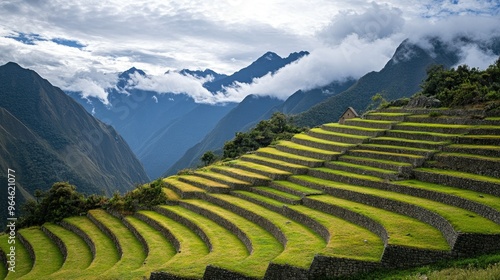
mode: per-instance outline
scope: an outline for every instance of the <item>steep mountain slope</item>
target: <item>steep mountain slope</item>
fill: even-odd
[[[434,38],[429,41],[432,46],[431,50],[426,50],[406,40],[400,44],[391,59],[380,72],[370,72],[359,79],[352,87],[338,95],[329,98],[305,112],[297,115],[295,119],[297,124],[312,127],[323,123],[332,122],[336,122],[342,113],[347,107],[351,106],[359,112],[363,111],[370,104],[372,96],[377,93],[381,93],[388,100],[392,100],[404,97],[408,97],[419,91],[419,85],[425,77],[427,68],[434,64],[441,64],[448,68],[459,62],[459,57],[456,50]],[[492,49],[495,54],[500,54],[500,49]],[[489,48],[496,46],[492,45]]]
[[[225,141],[232,139],[236,132],[248,130],[255,123],[263,119],[266,113],[272,108],[282,103],[283,101],[270,97],[262,97],[249,95],[223,118],[219,121],[213,130],[205,136],[203,140],[187,151],[172,167],[168,169],[165,175],[173,174],[184,168],[196,165],[204,152],[211,150],[219,149],[224,145]]]
[[[111,127],[95,119],[78,104],[59,89],[53,86],[33,71],[24,69],[13,62],[0,67],[0,128],[2,132],[0,138],[0,177],[6,177],[7,168],[15,169],[19,187],[31,194],[37,189],[47,189],[56,181],[68,181],[78,186],[80,191],[88,193],[102,193],[110,195],[115,191],[125,191],[131,189],[135,183],[142,183],[149,179],[142,166],[121,136]]]
[[[148,139],[138,148],[136,153],[139,160],[143,163],[151,178],[156,178],[162,175],[167,168],[171,166],[184,155],[184,153],[213,129],[220,119],[224,117],[233,108],[238,104],[230,103],[223,106],[217,106],[205,104],[199,104],[194,109],[175,120],[169,123],[164,127],[160,129]]]

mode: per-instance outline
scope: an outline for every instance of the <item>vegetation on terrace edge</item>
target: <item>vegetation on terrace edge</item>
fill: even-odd
[[[19,228],[45,224],[45,222],[51,222],[56,223],[67,217],[81,215],[92,209],[98,209],[98,208],[115,211],[125,214],[132,213],[142,208],[146,208],[165,203],[164,202],[168,199],[162,190],[163,182],[159,179],[148,184],[138,186],[133,190],[121,195],[116,191],[111,198],[101,195],[94,194],[87,196],[77,191],[76,187],[67,182],[57,182],[47,191],[36,190],[35,194],[36,200],[28,200],[22,207],[22,214],[19,224]]]
[[[262,147],[266,147],[281,140],[289,140],[296,134],[307,130],[305,128],[296,126],[292,122],[286,115],[280,112],[275,112],[269,120],[262,120],[253,128],[246,132],[237,132],[232,140],[228,141],[224,144],[222,157],[221,159],[235,158],[249,152],[254,151]],[[214,162],[219,158],[211,151],[207,151],[201,158],[201,160],[205,166]]]

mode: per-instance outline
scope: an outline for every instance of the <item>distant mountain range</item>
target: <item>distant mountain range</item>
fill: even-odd
[[[123,138],[110,126],[94,118],[80,105],[58,88],[53,86],[34,71],[22,68],[13,62],[0,67],[0,177],[3,182],[7,182],[7,168],[16,170],[16,178],[18,185],[18,204],[31,197],[36,189],[47,190],[55,181],[66,181],[76,185],[81,192],[111,195],[115,191],[124,192],[133,188],[136,183],[148,182],[149,178],[142,165]]]
[[[67,93],[84,106],[88,112],[92,112],[96,117],[115,127],[128,143],[141,161],[150,177],[155,178],[160,176],[177,161],[182,157],[187,150],[202,140],[217,124],[222,118],[239,104],[231,103],[220,105],[197,104],[194,100],[186,95],[167,93],[163,94],[135,89],[127,89],[128,94],[123,93],[132,74],[147,75],[141,70],[132,68],[119,75],[119,79],[116,89],[109,92],[108,99],[110,104],[106,105],[96,98],[90,97],[84,100],[78,93],[72,92]],[[308,54],[308,52],[293,53],[284,59],[272,52],[267,52],[253,63],[229,76],[217,73],[209,69],[203,71],[184,69],[178,72],[181,74],[204,78],[210,75],[213,79],[202,86],[214,93],[236,82],[244,82],[249,83],[254,79],[275,72],[284,66]],[[228,133],[230,138],[234,135],[233,128]],[[236,125],[235,129],[242,129]],[[247,124],[247,120],[241,123]]]

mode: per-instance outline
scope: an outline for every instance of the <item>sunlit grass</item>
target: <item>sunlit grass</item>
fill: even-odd
[[[294,143],[290,141],[280,141],[278,145],[281,146],[287,147],[295,150],[312,152],[315,153],[320,154],[333,156],[341,154],[338,152],[330,151],[322,149],[316,148],[311,147]]]

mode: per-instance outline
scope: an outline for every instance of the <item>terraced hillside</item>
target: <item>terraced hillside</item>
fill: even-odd
[[[6,254],[8,247],[5,234],[0,236],[3,264],[0,275],[9,279],[140,279],[145,276],[154,279],[312,279],[355,274],[385,267],[409,267],[451,258],[470,256],[500,251],[500,117],[479,118],[484,112],[409,110],[395,108],[368,114],[362,119],[349,119],[345,125],[326,124],[271,147],[264,148],[235,160],[201,169],[189,174],[164,178],[164,192],[169,198],[166,204],[125,217],[99,210],[92,210],[85,216],[67,218],[60,225],[46,224],[40,228],[29,228],[18,231],[16,273],[7,273]]]

